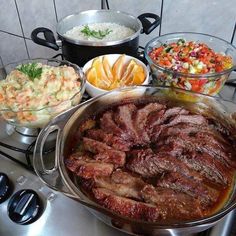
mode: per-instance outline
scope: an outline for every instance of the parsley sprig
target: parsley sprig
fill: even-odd
[[[17,70],[21,71],[23,73],[28,76],[31,80],[35,80],[33,79],[38,78],[41,76],[42,72],[42,67],[38,67],[38,64],[36,63],[30,63],[26,64],[23,64],[18,67],[17,66]]]
[[[88,25],[86,25],[81,31],[85,36],[92,37],[99,39],[102,39],[110,33],[113,31],[108,29],[107,29],[103,31],[99,30],[98,31],[92,30],[90,29]]]

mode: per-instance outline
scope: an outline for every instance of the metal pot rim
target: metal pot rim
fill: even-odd
[[[141,34],[142,25],[139,19],[136,17],[132,15],[122,11],[110,10],[86,10],[88,11],[84,11],[72,14],[65,17],[60,20],[57,24],[56,29],[57,33],[61,39],[67,42],[78,45],[93,46],[103,47],[108,46],[118,45],[132,40],[139,36],[140,32]],[[113,14],[122,14],[135,20],[136,20],[139,27],[134,34],[121,40],[111,41],[97,41],[79,40],[73,39],[69,37],[65,36],[59,32],[59,28],[61,24],[65,21],[67,21],[72,17],[79,15],[86,14],[98,14],[101,12],[109,12]]]

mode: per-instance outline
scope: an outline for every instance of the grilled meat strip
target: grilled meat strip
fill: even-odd
[[[99,160],[107,163],[111,163],[115,165],[116,166],[123,166],[125,163],[125,159],[126,155],[125,152],[115,150],[109,146],[101,142],[91,139],[84,137],[83,140],[84,149],[95,154],[98,154],[93,157],[95,160]]]
[[[105,163],[93,160],[91,157],[82,155],[80,153],[77,153],[73,154],[67,159],[65,163],[68,169],[77,175],[86,179],[94,178],[96,176],[108,176],[113,172],[114,166],[113,164]]]

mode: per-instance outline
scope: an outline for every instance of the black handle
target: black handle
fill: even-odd
[[[34,42],[40,45],[42,45],[51,48],[55,50],[59,50],[59,46],[56,43],[56,41],[53,33],[50,29],[42,27],[40,27],[35,29],[34,29],[31,34],[31,38],[33,41]],[[43,33],[45,39],[38,37],[39,32],[40,33]]]
[[[141,21],[142,25],[143,28],[141,33],[149,34],[160,24],[161,20],[161,18],[157,15],[153,13],[144,13],[137,17]],[[155,20],[152,22],[149,21],[148,18],[153,19]]]

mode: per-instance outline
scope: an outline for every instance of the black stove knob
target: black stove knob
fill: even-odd
[[[9,179],[7,175],[3,173],[0,173],[0,204],[6,200],[10,195],[12,191],[11,184]]]
[[[35,191],[27,189],[23,190],[21,190],[15,193],[10,199],[8,205],[8,214],[11,220],[16,223],[22,225],[31,223],[38,219],[41,214],[42,210],[42,207],[40,199],[38,195]]]

